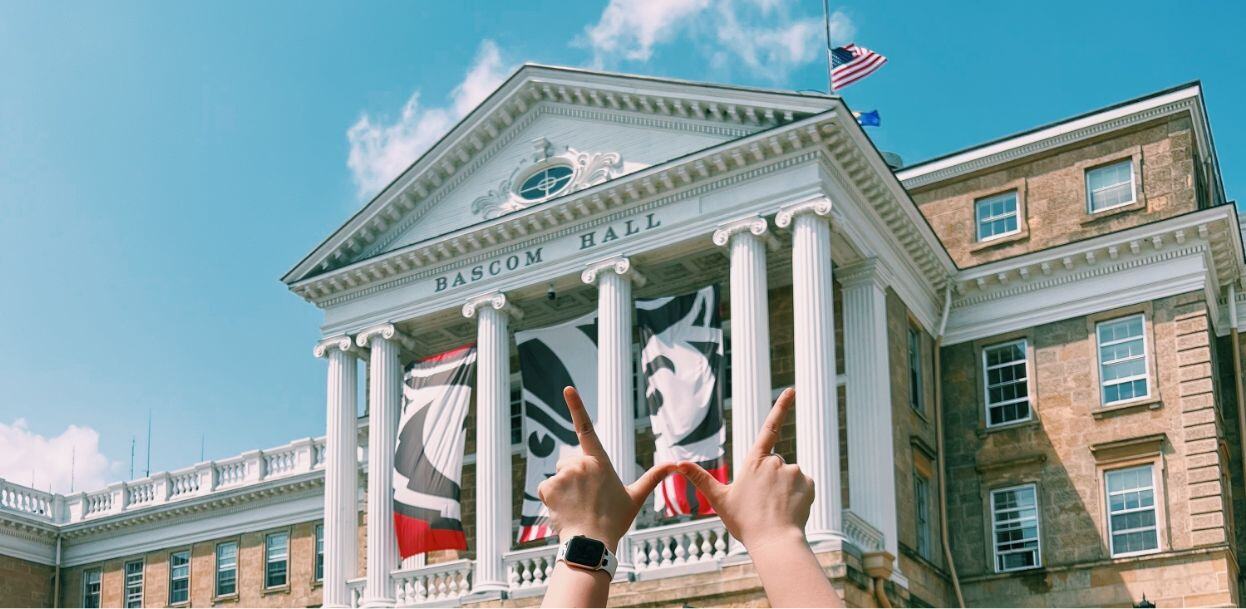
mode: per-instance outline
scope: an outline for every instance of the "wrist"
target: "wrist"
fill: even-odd
[[[803,529],[793,526],[756,533],[749,536],[748,540],[740,539],[741,542],[749,553],[754,555],[772,548],[788,551],[794,547],[808,547]]]
[[[618,549],[620,538],[600,530],[590,528],[566,527],[559,531],[559,543],[562,543],[575,536],[582,536],[602,542],[609,551],[616,554]]]

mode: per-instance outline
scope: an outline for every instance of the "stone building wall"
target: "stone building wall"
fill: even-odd
[[[959,523],[952,550],[967,598],[998,605],[1101,605],[1146,595],[1160,604],[1229,604],[1237,601],[1236,564],[1230,559],[1223,486],[1223,423],[1215,390],[1211,331],[1202,292],[1166,298],[1118,310],[1051,323],[1019,333],[944,348],[945,418],[949,473],[949,521]],[[1102,472],[1118,465],[1154,461],[1159,481],[1160,553],[1130,558],[1111,558],[1108,548]],[[1136,312],[1146,313],[1154,400],[1108,411],[1099,405],[1094,322]],[[988,494],[991,489],[1027,482],[1038,483],[1043,568],[1011,574],[994,574]],[[1030,359],[1034,419],[1028,422],[988,431],[983,421],[981,347],[1025,335],[1032,346]],[[1187,576],[1209,571],[1213,574],[1195,581]]]
[[[33,607],[50,606],[53,594],[55,569],[50,566],[0,554],[0,607]]]
[[[1197,209],[1192,128],[1190,119],[1184,115],[1123,132],[1114,132],[1092,143],[1080,143],[1045,155],[1000,167],[994,167],[966,178],[910,190],[910,194],[958,266],[964,268],[1160,220]],[[1136,185],[1141,175],[1139,203],[1092,215],[1086,210],[1085,169],[1128,158],[1134,160]],[[976,241],[973,200],[1016,189],[1022,221],[1019,234],[982,243]]]

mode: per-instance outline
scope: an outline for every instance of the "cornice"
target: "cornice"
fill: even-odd
[[[320,469],[307,473],[275,480],[271,482],[215,493],[200,498],[156,506],[64,525],[60,529],[66,540],[98,535],[109,535],[157,527],[172,519],[184,521],[247,510],[285,500],[289,496],[323,486],[324,471]]]
[[[1242,258],[1240,235],[1236,235],[1236,215],[1229,206],[1221,206],[1168,219],[963,270],[955,276],[954,285],[957,295],[952,306],[962,307],[1043,289],[1195,253],[1205,254],[1217,283],[1240,277]]]

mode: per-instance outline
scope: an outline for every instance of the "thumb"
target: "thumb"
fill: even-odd
[[[666,477],[675,471],[675,464],[671,463],[656,464],[643,474],[634,482],[626,487],[626,491],[636,505],[640,505]]]
[[[683,475],[708,499],[713,503],[717,502],[723,495],[728,487],[720,482],[699,465],[692,462],[679,462],[678,471]]]

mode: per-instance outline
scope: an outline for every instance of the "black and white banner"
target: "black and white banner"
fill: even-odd
[[[728,482],[724,445],[726,436],[723,420],[724,339],[721,320],[719,286],[712,285],[689,294],[678,296],[636,301],[637,322],[642,336],[641,363],[646,379],[646,399],[656,445],[654,462],[695,461],[721,482]],[[674,474],[665,479],[655,494],[654,511],[665,516],[713,514],[708,502],[682,475]]]
[[[467,548],[461,520],[460,492],[466,433],[464,425],[475,376],[476,350],[474,346],[465,346],[413,364],[404,376],[403,407],[395,458],[394,493],[395,530],[400,554],[403,558],[435,550]]]
[[[563,397],[563,387],[574,386],[579,390],[591,419],[596,420],[597,370],[597,333],[596,314],[592,313],[567,323],[516,333],[522,388],[524,441],[527,455],[526,472],[518,542],[524,542],[544,538],[555,534],[549,523],[549,513],[537,495],[537,485],[555,474],[555,466],[561,457],[578,455],[579,442]]]

